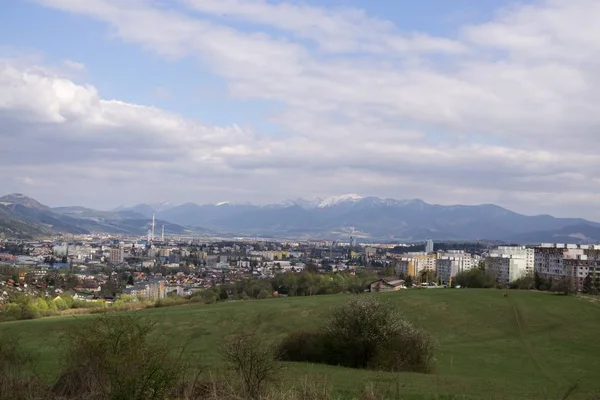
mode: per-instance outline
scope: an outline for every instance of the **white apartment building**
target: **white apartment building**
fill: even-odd
[[[427,253],[428,254],[433,252],[434,250],[434,244],[433,240],[429,239],[426,241],[425,248],[425,253]]]
[[[527,274],[527,257],[522,255],[498,254],[492,253],[485,259],[485,271],[495,277],[496,282],[506,284],[526,276]]]
[[[450,283],[451,278],[456,276],[458,274],[460,258],[443,256],[438,258],[436,262],[436,272],[441,284],[445,285]]]
[[[458,274],[470,270],[478,265],[481,258],[480,256],[467,253],[461,250],[453,250],[444,253],[440,253],[436,261],[436,273],[442,284],[448,284],[451,278],[453,278]]]
[[[528,248],[524,246],[499,246],[494,250],[490,253],[505,255],[517,256],[521,256],[525,258],[526,262],[525,271],[529,276],[533,276],[535,263],[535,248]]]

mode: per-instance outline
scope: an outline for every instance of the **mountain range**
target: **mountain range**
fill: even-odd
[[[27,238],[60,234],[80,234],[101,233],[131,235],[145,235],[151,226],[152,220],[144,215],[130,210],[112,211],[100,211],[78,206],[52,208],[42,204],[35,200],[22,194],[12,194],[0,197],[0,232],[10,237],[20,237]],[[166,234],[208,234],[207,230],[187,228],[180,225],[158,219],[156,221],[157,231],[162,229],[164,224]]]
[[[577,218],[558,218],[548,215],[526,216],[492,204],[470,206],[462,205],[449,206],[430,204],[418,199],[402,200],[346,195],[312,200],[300,199],[267,205],[237,204],[229,202],[200,205],[193,203],[175,205],[165,202],[158,204],[140,204],[130,207],[120,207],[111,211],[100,211],[78,206],[50,208],[24,195],[14,194],[0,198],[0,231],[31,236],[53,233],[80,233],[99,232],[144,235],[150,226],[153,213],[157,218],[156,226],[165,225],[165,232],[175,234],[192,234],[229,237],[266,237],[300,239],[347,239],[351,236],[361,240],[386,241],[418,241],[430,238],[436,240],[496,240],[519,243],[557,242],[562,243],[600,243],[600,223]]]
[[[492,204],[471,206],[459,205],[449,206],[430,204],[418,199],[402,200],[366,197],[350,194],[314,200],[298,199],[263,206],[226,202],[204,205],[188,203],[164,209],[156,214],[163,219],[177,224],[199,226],[232,235],[247,236],[302,238],[347,239],[352,236],[362,239],[397,241],[416,241],[430,238],[436,240],[499,240],[511,242],[536,243],[544,241],[553,242],[586,243],[600,241],[600,223],[577,218],[556,218],[549,215],[526,216]],[[157,211],[150,205],[141,204],[133,207],[120,209],[138,212],[148,216]]]

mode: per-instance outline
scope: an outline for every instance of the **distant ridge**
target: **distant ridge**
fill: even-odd
[[[130,210],[112,211],[99,211],[79,206],[51,208],[23,194],[18,193],[0,197],[0,232],[10,237],[18,237],[27,238],[57,234],[78,234],[101,233],[132,235],[145,235],[151,224],[151,219],[144,215]],[[208,233],[209,231],[198,228],[189,228],[171,222],[158,219],[156,224],[160,226],[164,225],[166,234],[189,234]]]
[[[420,199],[397,199],[359,196],[357,193],[309,200],[297,199],[261,206],[249,204],[238,204],[234,201],[201,205],[189,203],[161,210],[158,214],[160,218],[174,223],[205,227],[216,231],[238,235],[270,236],[296,238],[335,239],[347,239],[351,236],[364,239],[402,241],[416,241],[431,238],[435,240],[484,240],[519,241],[526,243],[542,242],[552,238],[560,239],[568,238],[573,243],[600,243],[600,223],[577,218],[556,218],[549,215],[526,216],[493,204],[473,205],[442,205],[430,204]],[[147,216],[156,211],[150,206],[142,204],[127,209],[134,211],[145,211]]]

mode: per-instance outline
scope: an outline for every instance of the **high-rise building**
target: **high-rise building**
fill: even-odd
[[[444,253],[439,253],[439,256],[436,260],[436,273],[440,282],[443,284],[448,284],[451,278],[453,278],[458,274],[470,270],[476,266],[481,258],[477,255],[473,255],[461,250],[452,250]]]
[[[558,280],[565,278],[571,278],[576,290],[580,291],[583,287],[583,281],[588,274],[595,279],[600,275],[600,246],[596,245],[554,244],[543,244],[534,249],[535,253],[535,267],[534,271],[542,277],[547,279]]]
[[[434,252],[434,244],[432,240],[430,239],[429,238],[426,242],[425,249],[425,253],[429,254]]]
[[[485,260],[485,268],[486,272],[493,276],[498,283],[507,284],[523,277],[527,275],[526,264],[527,266],[527,259],[525,255],[496,254],[492,253]]]
[[[528,248],[524,246],[500,246],[490,252],[494,254],[513,256],[524,257],[525,259],[525,271],[527,275],[532,276],[534,272],[535,256],[535,248]]]
[[[120,247],[110,249],[109,258],[110,263],[116,264],[123,263],[124,261],[124,249],[122,246],[118,246]]]

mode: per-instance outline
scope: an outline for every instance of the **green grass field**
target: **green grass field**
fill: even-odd
[[[433,375],[381,373],[319,365],[287,363],[285,375],[288,380],[316,379],[333,387],[338,394],[352,398],[367,382],[375,382],[382,390],[400,387],[401,398],[412,399],[446,398],[501,399],[560,399],[569,386],[578,381],[578,389],[569,399],[593,399],[600,394],[600,304],[581,298],[522,291],[511,291],[507,299],[497,290],[448,290],[413,290],[375,295],[391,301],[415,324],[429,331],[438,342],[436,353],[438,373]],[[277,340],[289,332],[318,326],[324,315],[345,300],[345,295],[333,295],[202,305],[193,305],[145,310],[136,312],[157,322],[160,334],[175,348],[186,343],[188,359],[217,368],[220,364],[217,347],[224,335],[255,327],[267,337]],[[60,317],[0,324],[0,336],[15,335],[21,338],[22,344],[39,356],[39,365],[45,375],[51,377],[59,364],[62,332],[71,325],[96,316]]]

